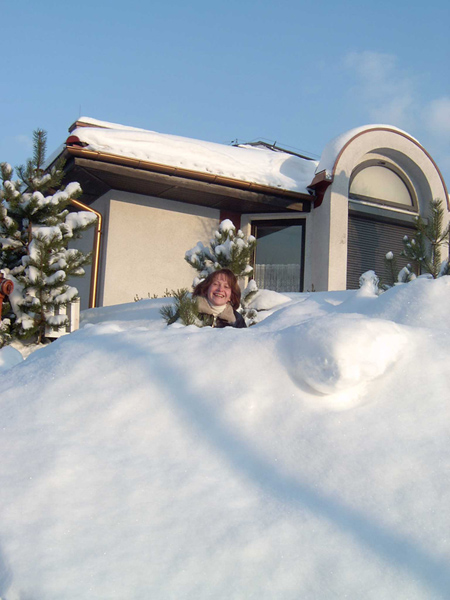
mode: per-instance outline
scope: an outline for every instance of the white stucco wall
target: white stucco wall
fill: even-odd
[[[146,298],[150,294],[163,295],[164,291],[184,287],[191,288],[195,272],[184,260],[185,252],[199,241],[207,243],[218,226],[220,214],[219,210],[125,192],[111,190],[95,204],[108,203],[108,217],[105,221],[101,264],[100,291],[98,305],[105,306],[133,301],[136,295]]]
[[[328,187],[321,205],[313,209],[310,234],[311,242],[311,282],[312,288],[316,291],[323,291],[329,288],[330,259],[331,255],[331,240],[330,236],[331,226],[331,213],[330,190]]]

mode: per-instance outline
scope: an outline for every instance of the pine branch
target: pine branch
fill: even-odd
[[[41,177],[43,172],[43,167],[45,163],[47,140],[47,134],[44,130],[40,129],[36,129],[33,133],[33,160],[34,174],[39,177]]]
[[[160,309],[160,313],[165,321],[169,325],[179,320],[186,326],[194,324],[199,325],[198,312],[196,299],[191,297],[191,296],[186,288],[171,291],[174,298],[174,303],[170,305],[165,305]]]

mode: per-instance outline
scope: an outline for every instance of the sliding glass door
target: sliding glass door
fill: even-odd
[[[278,219],[270,220],[252,221],[252,227],[253,233],[257,239],[257,244],[254,265],[254,277],[259,288],[283,292],[298,292],[303,290],[305,219],[290,220],[286,219]]]

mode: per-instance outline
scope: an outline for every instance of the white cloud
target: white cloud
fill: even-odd
[[[439,136],[446,137],[450,136],[450,97],[442,97],[432,101],[424,108],[426,123],[430,131]]]
[[[344,67],[354,76],[355,84],[350,91],[355,108],[367,118],[367,122],[389,124],[404,129],[424,144],[442,170],[448,173],[450,169],[450,158],[448,151],[450,140],[450,97],[446,96],[433,99],[427,98],[428,89],[421,89],[420,82],[422,73],[412,74],[400,66],[396,55],[367,51],[349,53],[344,60]]]
[[[357,80],[354,92],[358,93],[359,99],[372,121],[394,125],[399,127],[406,128],[412,123],[416,108],[414,98],[414,91],[415,83],[414,78],[399,69],[395,55],[366,51],[347,55],[344,63],[347,68],[355,73]]]

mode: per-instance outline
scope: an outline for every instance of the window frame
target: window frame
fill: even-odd
[[[417,196],[414,187],[405,172],[396,165],[387,160],[377,159],[370,159],[359,164],[353,171],[350,178],[348,196],[349,200],[361,201],[375,205],[380,206],[403,210],[412,213],[419,213],[419,206]],[[412,204],[409,206],[405,204],[392,202],[373,197],[360,194],[352,193],[351,188],[354,178],[365,169],[374,166],[382,167],[391,171],[398,176],[407,189],[411,199]]]
[[[300,282],[300,288],[299,293],[303,292],[304,288],[305,264],[306,236],[306,218],[288,218],[262,219],[258,218],[251,221],[251,233],[258,241],[257,232],[258,226],[262,227],[267,226],[281,227],[298,226],[302,226],[301,243]],[[256,262],[256,246],[251,261],[251,265],[254,269]]]

